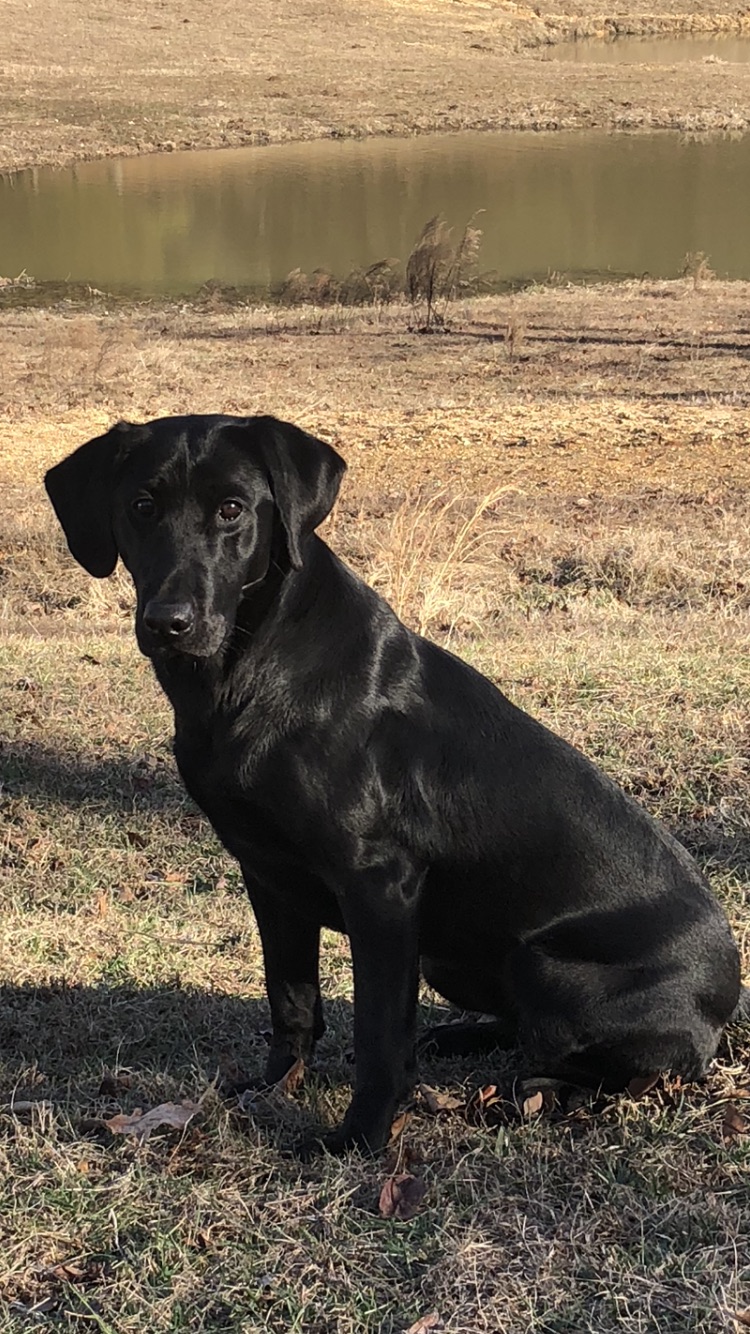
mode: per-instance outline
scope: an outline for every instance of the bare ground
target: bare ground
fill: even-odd
[[[750,1303],[748,1032],[732,1032],[705,1088],[663,1087],[641,1099],[587,1100],[538,1117],[470,1101],[472,1092],[512,1073],[513,1060],[426,1064],[422,1076],[458,1104],[435,1115],[422,1095],[389,1158],[299,1165],[290,1149],[301,1132],[339,1117],[348,1097],[351,979],[345,941],[327,939],[324,970],[330,1029],[306,1088],[240,1109],[215,1091],[216,1072],[262,1069],[266,1020],[259,942],[235,869],[179,787],[169,754],[169,713],[131,639],[132,594],[122,573],[98,584],[68,558],[40,489],[44,467],[118,417],[207,410],[276,412],[326,436],[351,466],[327,539],[415,625],[471,660],[515,699],[587,751],[688,842],[726,905],[750,967],[747,696],[750,690],[750,429],[747,423],[750,285],[688,282],[534,291],[458,304],[448,334],[413,334],[410,308],[261,310],[223,305],[6,312],[0,331],[0,690],[4,715],[0,799],[0,1016],[1,1330],[210,1331],[403,1334],[424,1317],[451,1334],[614,1334],[740,1331]],[[201,1105],[184,1135],[161,1130],[141,1147],[102,1128],[112,1113],[188,1098]],[[381,1217],[377,1201],[385,1180],[403,1169],[424,1181],[426,1197],[410,1223]],[[425,1018],[438,1003],[425,992]]]
[[[599,0],[545,0],[533,7],[493,0],[261,0],[250,7],[235,0],[163,0],[116,5],[109,0],[4,0],[0,33],[0,169],[68,163],[77,159],[185,148],[227,146],[335,136],[396,135],[465,129],[604,127],[626,129],[744,130],[750,104],[750,64],[692,63],[665,67],[570,65],[542,60],[544,46],[579,35],[626,33],[745,32],[750,22],[743,8],[709,0],[660,0],[657,14],[644,2],[602,11]]]

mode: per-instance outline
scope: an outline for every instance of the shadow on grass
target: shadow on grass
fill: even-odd
[[[148,1080],[190,1083],[194,1088],[217,1077],[262,1080],[270,1035],[270,1015],[265,998],[241,996],[183,986],[177,978],[172,983],[144,988],[133,983],[85,985],[59,981],[44,985],[3,983],[0,987],[0,1101],[29,1096],[71,1098],[94,1097],[104,1071],[126,1068]],[[319,1044],[311,1068],[317,1078],[331,1084],[351,1082],[354,1071],[352,1044],[353,1005],[348,999],[324,999],[326,1031]],[[446,1007],[424,1004],[419,1006],[421,1027],[450,1017]],[[426,1059],[424,1068],[449,1068],[451,1061]]]
[[[714,821],[689,821],[679,820],[667,822],[670,831],[695,859],[703,872],[709,879],[716,874],[731,874],[745,881],[750,879],[750,827],[742,827],[729,830],[720,826]]]
[[[186,987],[177,980],[170,984],[144,988],[133,984],[69,985],[62,981],[43,986],[3,984],[0,988],[0,1050],[8,1068],[33,1068],[45,1081],[74,1080],[77,1072],[119,1066],[138,1067],[179,1077],[203,1068],[213,1073],[222,1060],[245,1058],[261,1072],[267,1046],[265,1035],[270,1023],[266,1001]]]
[[[134,755],[132,751],[118,748],[115,742],[109,754],[89,755],[48,746],[38,742],[25,740],[0,743],[0,778],[2,796],[26,798],[38,804],[94,808],[106,813],[129,814],[135,809],[183,812],[196,809],[183,788],[173,761],[168,753]]]
[[[228,1108],[236,1107],[236,1092],[245,1087],[262,1087],[271,1025],[266,1001],[181,986],[179,982],[147,988],[134,985],[68,986],[63,981],[43,986],[3,984],[0,988],[0,1103],[45,1102],[65,1110],[75,1123],[104,1115],[103,1101],[128,1111],[182,1098],[199,1099],[212,1083],[227,1100]],[[352,1004],[337,999],[326,1006],[328,1029],[305,1081],[313,1090],[299,1106],[278,1107],[279,1115],[261,1115],[260,1127],[252,1110],[246,1124],[275,1136],[312,1129],[319,1119],[314,1110],[316,1084],[330,1088],[351,1083],[354,1069],[350,1056]]]
[[[213,1083],[229,1110],[239,1110],[236,1096],[243,1088],[262,1089],[270,1031],[269,1011],[265,1000],[182,987],[179,982],[153,987],[132,985],[68,985],[63,981],[42,986],[3,984],[0,988],[0,1111],[17,1104],[51,1105],[64,1111],[78,1129],[102,1131],[101,1120],[116,1108],[127,1112],[186,1097],[198,1100]],[[247,1130],[288,1149],[302,1138],[335,1124],[347,1103],[355,1071],[352,1048],[353,1005],[346,999],[324,1001],[327,1030],[308,1069],[302,1099],[271,1101],[270,1105],[253,1093],[239,1120]],[[440,1060],[431,1075],[465,1072],[460,1062]],[[421,1006],[423,1021],[435,1019],[435,1007]],[[433,1063],[426,1059],[423,1078]]]
[[[351,1039],[351,1004],[337,1000],[329,1006],[330,1029],[321,1045],[328,1049],[309,1067],[301,1097],[261,1092],[268,1045],[269,1011],[264,1001],[173,985],[140,988],[134,985],[69,986],[62,982],[43,986],[0,985],[0,1113],[14,1109],[24,1120],[37,1109],[43,1119],[50,1109],[62,1113],[76,1139],[83,1133],[111,1146],[116,1140],[104,1124],[117,1110],[127,1113],[185,1099],[201,1101],[213,1086],[237,1128],[261,1144],[295,1155],[295,1147],[335,1123],[339,1115],[329,1107],[329,1100],[346,1103],[354,1069],[345,1046]],[[238,1101],[242,1089],[250,1090]]]

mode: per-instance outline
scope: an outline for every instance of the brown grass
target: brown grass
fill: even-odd
[[[346,942],[328,935],[323,968],[329,1027],[308,1086],[286,1101],[256,1102],[248,1115],[216,1092],[216,1074],[260,1073],[267,1025],[259,942],[237,872],[179,786],[169,752],[169,712],[132,640],[128,580],[91,581],[68,557],[39,488],[43,467],[116,418],[189,410],[274,411],[324,435],[344,451],[351,468],[326,536],[347,560],[393,599],[404,617],[473,662],[517,701],[583,748],[683,837],[712,877],[750,963],[750,823],[747,816],[750,567],[746,369],[748,286],[685,281],[605,290],[545,290],[459,303],[452,331],[436,339],[408,333],[409,306],[367,310],[152,307],[7,313],[0,334],[6,401],[0,417],[0,780],[0,1255],[1,1330],[208,1331],[402,1334],[433,1311],[448,1334],[686,1334],[737,1334],[733,1313],[750,1307],[747,1175],[750,1136],[725,1134],[726,1108],[750,1094],[748,1032],[732,1032],[706,1085],[576,1106],[531,1120],[510,1113],[476,1124],[464,1106],[470,1091],[512,1073],[514,1054],[484,1062],[427,1062],[422,1077],[457,1096],[459,1109],[432,1116],[418,1098],[399,1144],[386,1160],[297,1163],[290,1146],[303,1131],[341,1116],[351,1081],[351,973]],[[142,1148],[101,1128],[112,1113],[187,1097],[203,1103],[184,1135],[160,1131]],[[376,1204],[386,1173],[407,1168],[426,1182],[423,1208],[407,1223],[380,1218]],[[425,991],[424,1019],[441,1008]]]
[[[193,0],[188,13],[178,0],[164,0],[157,6],[136,0],[123,7],[110,0],[4,0],[0,40],[0,169],[67,163],[83,158],[319,138],[477,129],[627,128],[746,129],[750,65],[691,64],[653,70],[643,66],[620,67],[570,66],[541,59],[546,44],[589,34],[734,31],[746,28],[748,18],[715,0],[693,0],[687,13],[679,0],[661,0],[656,14],[647,0],[629,5],[627,14],[602,10],[597,0],[546,0],[534,7],[495,0],[343,0],[257,0],[250,10],[238,0]]]

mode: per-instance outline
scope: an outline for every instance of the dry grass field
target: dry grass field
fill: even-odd
[[[639,1099],[581,1097],[539,1113],[494,1101],[488,1090],[513,1076],[513,1052],[482,1062],[425,1061],[421,1085],[387,1155],[298,1162],[291,1149],[302,1133],[340,1117],[351,1086],[351,972],[346,941],[328,936],[323,964],[328,1030],[304,1087],[239,1102],[221,1094],[225,1080],[263,1070],[267,1023],[258,935],[235,868],[179,786],[170,754],[170,714],[132,640],[132,594],[123,572],[94,583],[69,558],[40,486],[45,467],[113,421],[189,411],[273,412],[329,439],[350,463],[340,502],[323,535],[414,626],[468,659],[516,701],[585,750],[686,842],[728,909],[750,974],[750,818],[748,800],[750,661],[750,284],[684,280],[592,288],[548,287],[454,303],[446,332],[420,336],[408,305],[254,308],[210,294],[189,305],[116,305],[103,297],[30,308],[41,292],[0,291],[0,1334],[98,1331],[102,1334],[425,1334],[739,1334],[750,1325],[750,1032],[732,1030],[704,1087],[665,1082]],[[748,14],[719,0],[640,0],[604,13],[596,0],[273,0],[130,0],[3,0],[0,27],[0,170],[163,149],[469,128],[564,127],[746,129],[750,65],[598,66],[543,61],[544,46],[581,34],[746,31]],[[113,1116],[188,1101],[192,1114],[184,1130],[162,1128],[144,1142],[106,1127]],[[384,1217],[380,1192],[405,1171],[425,1190],[412,1218]],[[420,997],[425,1022],[446,1010],[428,990]]]
[[[96,0],[3,0],[0,28],[0,171],[108,155],[372,134],[403,135],[438,130],[525,128],[679,128],[693,131],[747,128],[750,102],[750,64],[694,63],[666,67],[571,65],[543,60],[546,45],[578,35],[747,31],[750,21],[744,7],[721,0],[660,0],[657,7],[644,0],[603,10],[600,0],[542,0],[531,6],[504,0],[258,0],[251,7],[236,0],[131,0],[127,5]]]
[[[676,1334],[741,1330],[750,1317],[750,1216],[747,1199],[750,1034],[732,1031],[705,1087],[662,1086],[640,1099],[587,1099],[537,1116],[479,1103],[475,1093],[513,1072],[513,1054],[480,1063],[426,1062],[421,1078],[456,1103],[436,1113],[423,1093],[386,1158],[297,1162],[290,1149],[303,1130],[339,1117],[348,1097],[352,981],[345,941],[327,939],[323,972],[330,1025],[306,1088],[240,1106],[219,1096],[222,1075],[262,1069],[267,1020],[258,937],[234,867],[179,787],[169,753],[169,713],[131,639],[131,594],[123,573],[96,584],[70,561],[39,484],[45,466],[113,420],[185,411],[277,412],[334,442],[351,466],[327,539],[415,625],[469,659],[522,705],[582,747],[688,843],[726,904],[750,967],[747,697],[750,692],[749,389],[750,285],[682,282],[593,289],[541,289],[456,304],[449,333],[427,337],[409,332],[410,309],[250,309],[224,305],[7,311],[0,326],[0,650],[2,695],[0,1117],[0,1330],[207,1331],[406,1334],[409,1329],[468,1334]],[[113,1114],[188,1099],[200,1106],[184,1132],[160,1130],[142,1145],[103,1126]],[[382,1217],[377,1204],[385,1181],[405,1170],[424,1182],[425,1196],[411,1221]],[[426,1019],[440,1003],[424,993]]]

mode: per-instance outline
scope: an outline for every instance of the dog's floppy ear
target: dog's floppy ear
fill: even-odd
[[[48,471],[45,477],[45,487],[59,521],[64,531],[71,554],[89,573],[98,578],[110,576],[117,562],[118,552],[112,529],[111,495],[115,465],[122,454],[128,433],[135,429],[127,423],[120,423],[104,435],[89,441]]]
[[[267,471],[276,506],[283,526],[291,567],[298,569],[303,565],[302,546],[305,539],[329,514],[335,501],[346,465],[341,456],[329,445],[295,426],[272,417],[255,417],[248,420],[254,446],[258,451]]]

